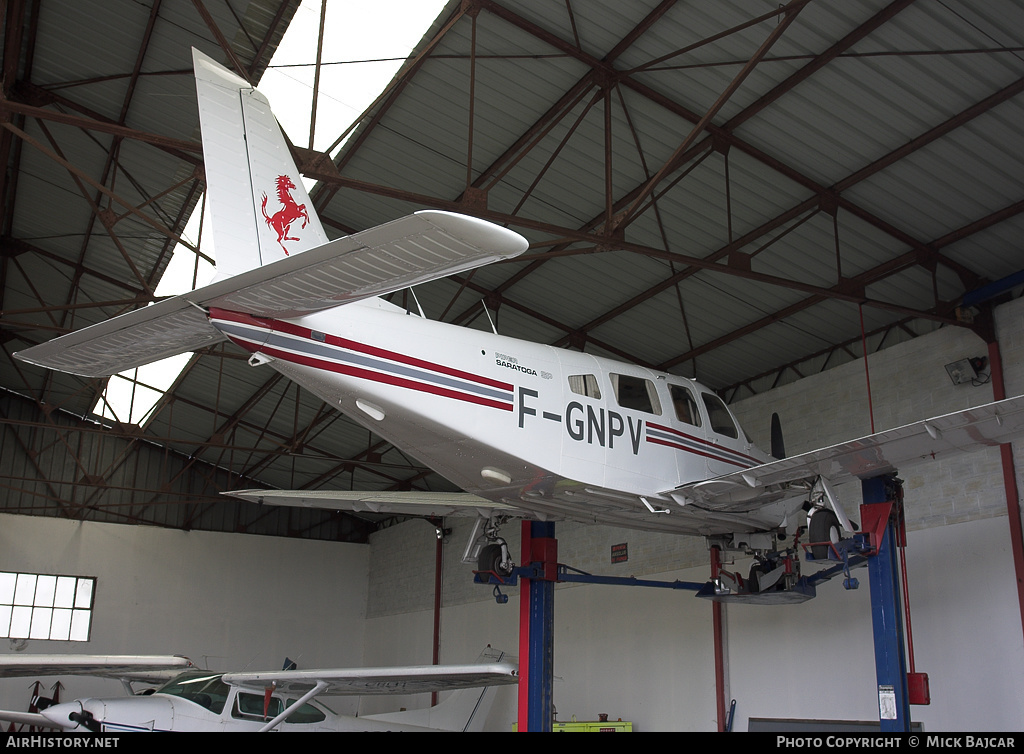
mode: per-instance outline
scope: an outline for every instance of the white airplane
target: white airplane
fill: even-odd
[[[194,56],[218,274],[213,284],[17,353],[18,358],[37,365],[93,377],[111,375],[164,357],[229,340],[249,352],[252,367],[275,369],[458,485],[465,494],[251,490],[232,493],[258,502],[380,512],[476,516],[478,521],[464,558],[483,570],[509,574],[513,562],[498,527],[511,518],[576,521],[709,537],[720,547],[762,555],[776,550],[779,532],[795,524],[809,500],[811,540],[836,539],[840,527],[854,530],[832,493],[834,483],[889,472],[909,463],[1009,440],[1024,429],[1024,397],[953,413],[782,460],[781,438],[773,457],[755,447],[718,395],[693,380],[599,357],[431,321],[382,300],[378,296],[522,253],[529,245],[520,235],[482,220],[446,212],[424,211],[332,242],[327,239],[266,99],[242,80],[196,51]]]
[[[71,674],[119,678],[131,695],[130,681],[166,681],[153,692],[112,699],[87,698],[47,705],[47,700],[39,700],[39,713],[0,710],[0,720],[69,732],[159,732],[278,731],[282,732],[365,731],[463,731],[486,717],[485,694],[491,686],[518,683],[518,665],[498,650],[487,647],[474,664],[293,671],[218,673],[196,669],[186,658],[143,656],[56,656],[52,655],[0,656],[0,677],[16,677]],[[316,696],[411,694],[454,690],[446,700],[433,708],[355,717],[336,714]],[[174,668],[174,675],[167,681],[167,668]]]

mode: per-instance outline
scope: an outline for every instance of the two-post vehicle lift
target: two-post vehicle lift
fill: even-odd
[[[910,638],[910,673],[907,664],[909,615],[905,624],[901,601],[909,602],[904,569],[898,556],[906,542],[902,484],[894,473],[862,480],[861,530],[850,539],[828,544],[828,560],[835,564],[789,583],[786,588],[798,602],[813,597],[818,584],[842,574],[844,588],[856,589],[860,582],[851,576],[851,568],[867,565],[870,590],[880,728],[881,732],[910,732],[910,704],[929,704],[928,675],[914,672],[912,642]],[[723,598],[721,582],[660,581],[589,574],[558,563],[554,523],[526,521],[522,524],[521,564],[508,577],[489,572],[477,572],[476,582],[492,585],[497,603],[508,602],[501,588],[520,585],[520,652],[519,731],[551,731],[553,723],[554,583],[565,582],[651,587],[693,591],[712,599]],[[807,560],[815,560],[810,554],[815,543],[805,545]],[[731,602],[745,599],[740,595],[732,595]]]

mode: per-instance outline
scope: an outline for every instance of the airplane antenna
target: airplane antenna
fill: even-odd
[[[481,304],[484,312],[491,326],[493,333],[497,335],[498,333],[494,322],[487,308],[486,303],[482,298],[481,300]]]
[[[415,293],[414,288],[411,287],[408,289],[411,294],[416,304],[421,318],[426,319],[424,311]]]

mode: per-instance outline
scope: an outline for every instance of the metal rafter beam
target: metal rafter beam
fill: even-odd
[[[68,259],[28,241],[4,236],[0,241],[0,257],[31,253],[44,258],[51,262],[69,267],[76,276],[87,275],[95,278],[113,286],[119,287],[138,296],[144,296],[142,289],[116,277],[89,267],[84,264]]]
[[[149,144],[168,152],[174,156],[197,165],[201,164],[201,159],[193,155],[202,154],[202,145],[198,142],[160,135],[125,126],[81,106],[75,108],[89,115],[74,115],[28,104],[21,101],[5,98],[0,100],[0,114],[17,114],[42,120],[64,124],[90,131],[94,131]],[[71,101],[51,95],[54,99],[67,106]],[[20,84],[19,90],[26,88]]]
[[[602,72],[608,69],[593,67],[536,121],[508,148],[473,180],[473,187],[486,189],[495,184],[513,167],[519,162],[519,158],[527,152],[584,97],[587,92],[603,79]],[[641,36],[645,33],[676,4],[678,0],[664,0],[620,40],[601,62],[603,66],[609,66]],[[579,44],[574,48],[579,52]]]
[[[888,21],[910,4],[913,0],[898,0],[866,22],[736,116],[722,128],[708,127],[713,136],[726,139],[727,143],[737,146],[774,168],[781,169],[790,178],[815,191],[816,199],[806,203],[807,207],[817,204],[825,197],[835,195],[827,188],[816,184],[742,142],[729,132],[814,73],[854,44]],[[1017,85],[1012,85],[906,145],[848,178],[842,185],[843,190],[879,171],[896,159],[905,156],[1013,95]],[[841,199],[841,207],[886,232],[902,243],[907,243],[953,269],[967,285],[975,274],[961,265],[938,255],[931,249],[845,199]],[[485,3],[485,7],[565,52],[574,55],[598,70],[603,70],[595,59],[588,58],[570,45],[522,20],[493,3]],[[691,121],[698,117],[645,86],[637,84],[626,77],[622,82]],[[529,268],[522,270],[498,288],[503,292],[544,263],[540,259]],[[700,144],[678,156],[681,165],[704,147]],[[637,194],[635,188],[628,200],[635,205]],[[633,299],[637,303],[650,297],[646,293]],[[588,226],[595,228],[601,218],[595,218]],[[695,268],[681,273],[684,277],[694,273]],[[683,279],[674,274],[671,285]],[[777,226],[775,222],[765,224],[769,228]],[[720,251],[715,257],[725,256]]]
[[[701,355],[784,319],[829,299],[825,296],[811,296],[749,324],[665,361],[658,365],[659,369],[667,370],[673,366]],[[836,288],[865,287],[916,265],[920,262],[919,255],[915,249],[851,278],[844,279]],[[929,248],[940,249],[971,234],[1024,212],[1024,199],[1008,206],[957,230],[951,232],[928,244]],[[954,302],[944,302],[936,307],[936,312],[943,311],[950,318]]]
[[[352,123],[325,152],[330,153],[357,127],[362,127],[347,146],[337,163],[331,165],[331,174],[341,171],[365,141],[404,89],[408,86],[415,74],[428,59],[431,52],[441,41],[450,29],[461,19],[468,9],[465,2],[453,12],[433,38],[415,58],[408,63],[404,71]],[[318,186],[311,198],[318,209],[323,209],[332,199],[339,186],[327,184],[322,187]],[[305,167],[300,163],[300,170],[306,175]]]
[[[215,20],[208,10],[203,0],[193,0],[193,4],[203,21],[214,36],[218,44],[235,70],[235,72],[251,84],[249,70],[236,55],[232,46],[218,26]]]
[[[852,359],[862,358],[863,354],[854,352],[850,350],[852,346],[859,346],[862,342],[862,337],[859,333],[857,336],[765,371],[734,384],[721,388],[717,392],[723,396],[732,393],[729,397],[728,402],[736,401],[736,394],[741,387],[745,388],[753,395],[758,393],[751,384],[775,374],[775,378],[769,389],[777,387],[781,379],[782,374],[788,369],[800,374],[796,366],[821,357],[826,356],[825,362],[818,371],[824,371],[832,355],[838,351],[843,351]],[[907,325],[913,320],[908,318],[882,326],[864,334],[863,340],[869,339],[881,334],[884,340],[888,333],[895,329],[902,329],[912,337],[918,337]],[[875,351],[881,350],[876,346]]]
[[[45,154],[63,167],[70,173],[99,191],[110,199],[125,207],[130,213],[174,241],[188,248],[208,261],[214,263],[212,259],[158,221],[137,209],[133,203],[113,192],[59,155],[22,130],[9,123],[0,123],[0,126],[10,131]]]
[[[749,76],[771,48],[785,32],[810,0],[792,0],[783,8],[779,8],[784,17],[769,34],[763,43],[707,111],[698,120],[685,139],[654,176],[646,182],[636,196],[621,214],[624,220],[634,216],[641,204],[667,176],[678,167],[677,159],[684,154],[711,123],[712,119],[729,100],[745,79]]]
[[[888,302],[876,300],[798,281],[721,264],[710,259],[694,257],[627,241],[614,240],[615,248],[666,260],[725,275],[738,277],[809,293],[816,293],[915,316],[919,316],[953,324],[948,318],[912,309]],[[306,172],[308,177],[378,195],[457,212],[460,205],[453,201],[328,174]],[[477,215],[494,222],[547,233],[557,238],[606,247],[610,241],[605,236],[484,209]],[[528,307],[522,307],[522,311],[542,320],[550,321],[538,313],[532,313]],[[452,280],[461,283],[464,279],[459,276],[452,276]],[[507,298],[503,303],[512,304]]]

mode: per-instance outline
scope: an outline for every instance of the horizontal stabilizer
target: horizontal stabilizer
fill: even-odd
[[[289,318],[396,291],[523,253],[529,244],[514,231],[472,217],[440,211],[423,211],[328,243],[298,255],[292,256],[41,344],[15,354],[19,359],[36,365],[90,377],[108,376],[166,357],[214,344],[226,338],[208,322],[205,311],[212,307],[257,316]]]
[[[14,354],[20,360],[43,367],[90,377],[108,376],[188,351],[194,351],[223,341],[227,338],[210,324],[205,312],[190,305],[181,297],[175,297],[63,336]]]
[[[266,490],[254,489],[228,492],[222,494],[260,504],[370,513],[380,513],[431,517],[436,516],[474,517],[496,511],[514,517],[530,517],[527,512],[502,503],[496,503],[469,493],[456,493],[395,491],[291,490]]]

